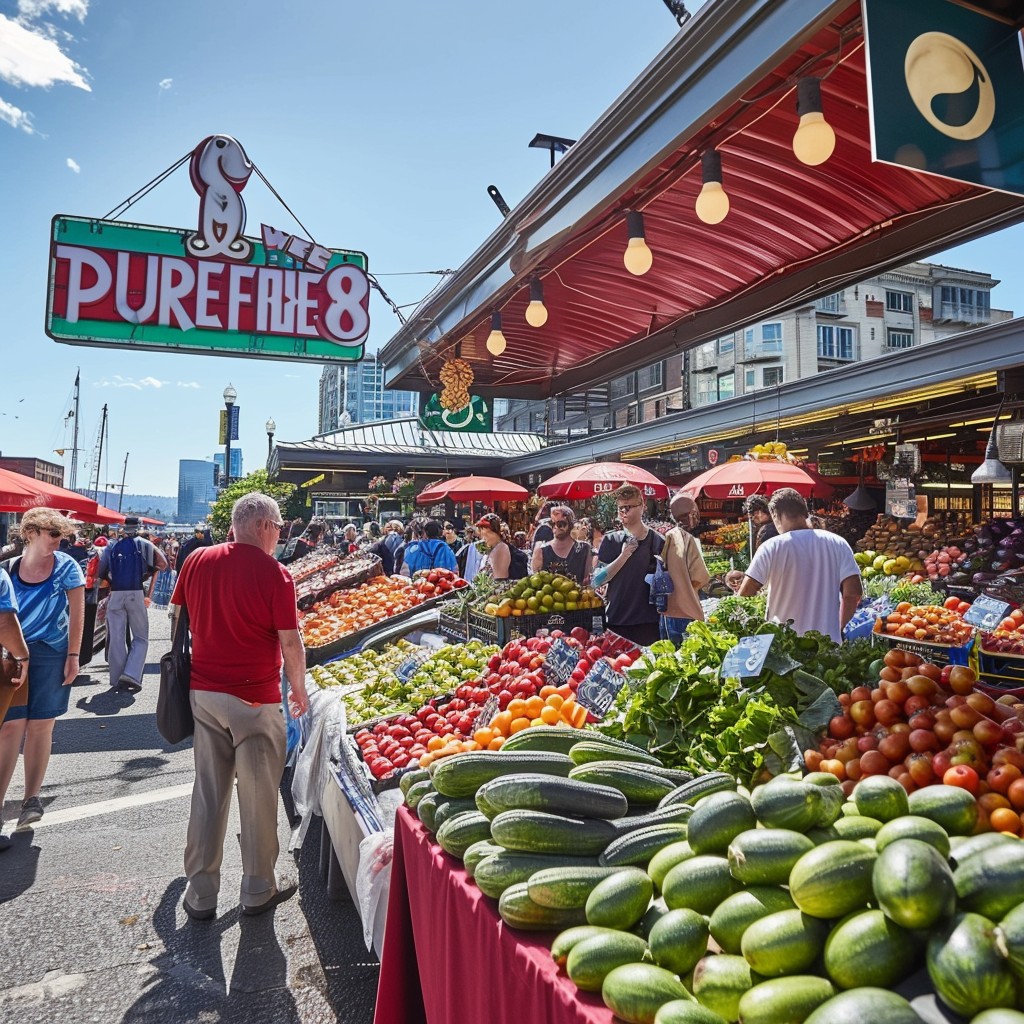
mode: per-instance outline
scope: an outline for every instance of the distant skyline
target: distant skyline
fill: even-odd
[[[678,33],[663,0],[593,0],[585,6],[547,0],[521,0],[514,11],[474,0],[440,0],[433,4],[377,5],[311,0],[294,7],[253,0],[242,9],[221,0],[177,0],[172,4],[139,4],[121,0],[0,0],[0,217],[6,236],[0,273],[3,351],[0,394],[0,451],[70,464],[72,383],[81,368],[78,486],[88,486],[103,403],[109,405],[109,432],[99,484],[119,483],[126,454],[128,493],[176,495],[179,459],[207,459],[216,449],[223,388],[234,385],[240,414],[240,447],[262,466],[267,418],[274,418],[278,441],[305,441],[317,432],[321,365],[56,345],[43,334],[50,220],[56,213],[101,217],[215,132],[233,135],[303,224],[297,224],[263,183],[253,179],[245,191],[249,235],[263,222],[309,236],[327,246],[362,250],[389,295],[406,313],[439,282],[437,271],[458,268],[492,231],[500,217],[485,189],[495,183],[512,207],[548,172],[548,155],[527,145],[537,131],[578,139]],[[1019,227],[930,257],[937,262],[988,272],[1003,282],[993,293],[993,305],[1024,312],[1024,271],[1019,256],[1024,230]],[[191,228],[199,205],[184,167],[118,217],[129,222]],[[381,348],[400,326],[396,315],[372,292],[368,355]]]

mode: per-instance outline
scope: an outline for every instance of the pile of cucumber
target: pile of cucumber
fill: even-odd
[[[459,858],[483,893],[498,900],[501,918],[513,928],[558,931],[551,954],[580,989],[598,992],[617,1017],[634,1024],[921,1024],[922,1016],[893,989],[924,968],[940,1003],[971,1024],[1024,1024],[1024,872],[1024,842],[996,833],[973,835],[977,811],[973,798],[955,787],[931,786],[908,795],[894,779],[880,775],[863,780],[848,801],[834,776],[780,777],[748,794],[722,773],[691,779],[630,744],[559,727],[540,727],[515,734],[501,751],[464,753],[402,778],[407,801],[446,852]]]

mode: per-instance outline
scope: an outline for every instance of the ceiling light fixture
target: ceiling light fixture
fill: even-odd
[[[636,276],[642,276],[650,270],[653,263],[653,255],[646,242],[644,220],[642,213],[635,211],[628,211],[627,218],[628,243],[623,258],[624,264],[627,271]]]
[[[525,318],[528,324],[535,328],[541,327],[548,321],[548,313],[543,300],[543,286],[539,277],[535,275],[530,280],[530,300],[525,313]]]
[[[486,347],[489,353],[493,356],[498,356],[502,355],[508,345],[502,332],[501,315],[500,311],[493,311],[491,321],[491,331],[486,340]]]
[[[723,187],[721,155],[716,150],[706,150],[702,158],[702,172],[703,184],[695,205],[695,211],[699,219],[706,224],[715,225],[724,220],[730,209],[729,198]]]
[[[794,154],[804,165],[817,166],[827,161],[834,151],[836,140],[834,131],[825,119],[822,111],[821,78],[808,77],[800,80],[798,84],[797,109],[800,121],[792,143]]]

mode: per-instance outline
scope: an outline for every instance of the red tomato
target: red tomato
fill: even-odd
[[[977,795],[979,783],[979,778],[977,772],[967,764],[952,765],[944,774],[942,780],[944,785],[954,786],[965,789],[973,795]]]

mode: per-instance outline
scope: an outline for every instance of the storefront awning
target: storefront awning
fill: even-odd
[[[821,0],[717,0],[704,6],[654,62],[509,215],[459,271],[431,293],[380,353],[389,386],[433,391],[442,362],[457,354],[472,364],[480,394],[534,397],[577,391],[857,282],[870,275],[1024,219],[1024,198],[871,161],[864,45],[859,4]],[[826,163],[812,168],[799,162],[792,151],[797,82],[808,75],[822,78],[823,113],[838,137],[835,152]],[[718,151],[732,210],[714,227],[698,220],[693,207],[701,186],[701,157],[710,148]],[[628,211],[641,211],[654,265],[636,278],[624,269]],[[541,279],[548,321],[534,329],[524,321],[532,275]],[[484,348],[493,312],[500,312],[507,349],[494,357]]]

